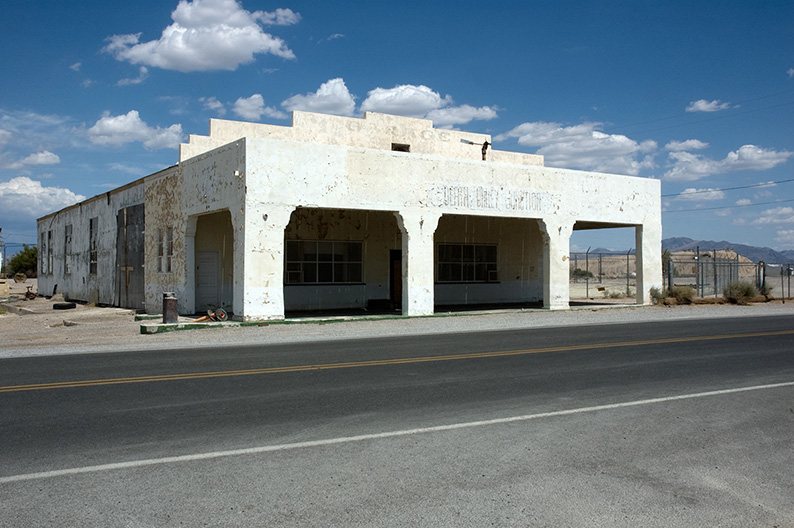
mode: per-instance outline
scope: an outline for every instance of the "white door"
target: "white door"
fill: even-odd
[[[196,312],[201,313],[219,306],[219,295],[220,291],[219,286],[219,252],[205,252],[201,251],[197,252],[196,263]]]

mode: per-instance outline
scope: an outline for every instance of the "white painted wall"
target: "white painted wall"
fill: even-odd
[[[53,231],[53,269],[46,273],[38,273],[38,292],[43,295],[51,295],[55,286],[68,299],[114,305],[119,302],[116,287],[116,267],[117,212],[122,208],[139,204],[144,202],[144,180],[142,179],[117,189],[91,198],[75,205],[39,219],[37,223],[40,242],[42,233]],[[93,217],[98,217],[98,265],[96,274],[89,273],[89,219]],[[64,256],[65,240],[65,227],[68,223],[72,225],[72,253],[69,257]],[[64,273],[64,259],[69,258],[71,269],[69,274]]]

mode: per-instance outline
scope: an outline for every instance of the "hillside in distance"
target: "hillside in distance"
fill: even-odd
[[[733,250],[739,255],[755,262],[761,261],[772,264],[786,264],[794,262],[794,250],[779,251],[766,247],[759,247],[733,243],[726,241],[715,241],[695,240],[685,237],[674,237],[662,240],[662,249],[675,253],[676,252],[689,251],[694,252],[699,248],[701,253],[717,250]],[[605,254],[617,255],[621,254],[625,255],[626,251],[615,251],[600,247],[590,251],[590,255]],[[629,253],[634,254],[634,248]],[[583,252],[577,252],[580,256]]]
[[[701,252],[730,249],[734,251],[738,254],[755,262],[763,261],[767,263],[787,263],[794,262],[794,250],[777,251],[767,247],[759,247],[733,243],[726,241],[713,241],[695,240],[684,237],[675,237],[662,240],[662,248],[671,252],[688,251],[695,251],[698,247]]]

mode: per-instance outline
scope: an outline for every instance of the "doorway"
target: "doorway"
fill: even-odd
[[[390,250],[390,267],[390,297],[392,308],[398,310],[402,308],[403,290],[402,256],[402,250]]]

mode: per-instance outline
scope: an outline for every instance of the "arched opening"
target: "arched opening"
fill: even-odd
[[[442,215],[435,233],[435,298],[436,310],[447,310],[503,306],[507,305],[541,307],[543,298],[543,239],[535,219],[464,215]]]
[[[401,268],[401,236],[394,213],[387,211],[315,208],[300,207],[294,210],[285,231],[284,301],[286,317],[332,312],[359,313],[399,313],[401,308],[402,277]]]
[[[198,216],[196,220],[196,229],[194,241],[195,261],[195,309],[197,313],[205,312],[217,308],[222,308],[231,314],[233,310],[234,290],[234,234],[231,215],[228,210]]]

